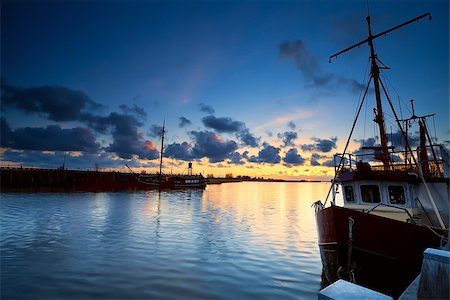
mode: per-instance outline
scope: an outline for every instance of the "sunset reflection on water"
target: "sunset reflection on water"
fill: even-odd
[[[329,187],[328,183],[293,183],[243,182],[207,186],[206,190],[154,191],[115,193],[91,193],[5,194],[1,196],[0,224],[2,229],[1,242],[1,291],[6,298],[23,298],[25,291],[28,298],[56,298],[62,295],[66,298],[114,298],[133,299],[137,298],[194,299],[316,299],[321,279],[321,265],[312,202],[325,197]]]

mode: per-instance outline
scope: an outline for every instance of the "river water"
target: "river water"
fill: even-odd
[[[329,187],[328,183],[280,183],[245,182],[206,186],[206,190],[124,192],[120,193],[1,193],[0,204],[1,298],[66,299],[306,299],[316,299],[321,280],[321,264],[312,202],[325,197]]]

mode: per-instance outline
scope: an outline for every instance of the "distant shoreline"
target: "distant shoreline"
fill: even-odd
[[[252,179],[232,178],[208,178],[207,184],[220,184],[225,183],[246,182],[283,182],[304,183],[312,183],[323,182],[327,182],[329,181],[315,180],[293,180],[273,179],[260,179],[262,178]]]

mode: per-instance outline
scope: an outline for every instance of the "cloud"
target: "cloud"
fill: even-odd
[[[24,166],[47,168],[54,168],[62,166],[62,165],[65,160],[65,167],[72,169],[95,169],[97,165],[101,169],[117,168],[124,167],[127,163],[131,168],[144,166],[155,167],[158,165],[150,162],[142,164],[136,161],[132,161],[118,158],[115,154],[106,152],[92,153],[85,152],[75,153],[60,151],[54,152],[31,150],[23,150],[19,151],[15,150],[5,150],[2,155],[2,160],[9,162],[17,162]],[[66,159],[64,157],[66,153]]]
[[[146,159],[151,160],[159,158],[159,152],[154,146],[152,142],[148,140],[142,140],[142,135],[138,133],[133,136],[119,135],[115,135],[113,143],[107,147],[107,151],[111,152],[115,152],[120,158],[131,159],[133,158],[133,155],[137,155],[141,159]]]
[[[234,133],[239,131],[243,126],[244,128],[244,124],[243,122],[235,121],[228,117],[216,117],[212,115],[202,118],[202,121],[205,126],[205,127],[213,129],[220,133]]]
[[[209,131],[191,131],[190,133],[195,143],[192,145],[186,142],[180,143],[173,143],[167,146],[165,152],[165,156],[187,161],[204,158],[208,158],[210,163],[221,162],[228,158],[232,158],[233,154],[238,147],[237,142],[230,140],[222,140],[216,133]]]
[[[290,131],[286,131],[286,132],[277,134],[278,138],[282,139],[283,143],[283,146],[281,147],[294,147],[295,145],[293,142],[293,140],[297,139],[298,135],[297,132]]]
[[[285,163],[284,165],[288,167],[296,166],[304,164],[304,160],[305,161],[298,152],[296,148],[291,148],[286,154],[283,160]]]
[[[258,147],[259,143],[259,138],[256,138],[250,131],[243,122],[236,121],[228,117],[216,117],[211,115],[203,118],[202,119],[203,124],[208,128],[213,129],[220,133],[234,133],[236,137],[240,139],[242,143],[246,146],[254,147]]]
[[[312,144],[305,144],[301,145],[301,149],[305,151],[312,151],[316,150],[322,152],[330,152],[331,150],[336,148],[336,145],[337,137],[332,138],[328,139],[322,139],[314,137],[310,138],[316,143]]]
[[[80,151],[95,152],[100,149],[100,145],[96,141],[94,136],[88,128],[77,127],[69,129],[63,129],[58,125],[50,125],[44,128],[40,128],[22,127],[15,130],[11,130],[10,126],[4,118],[0,119],[1,132],[0,141],[1,147],[16,149],[38,150],[61,151],[69,150],[72,151]]]
[[[122,158],[130,159],[134,154],[143,159],[154,159],[158,157],[158,152],[153,146],[152,142],[144,139],[139,129],[144,124],[139,120],[146,117],[146,111],[136,105],[130,106],[124,104],[118,107],[123,113],[113,112],[104,117],[91,112],[102,107],[83,92],[74,90],[61,86],[49,86],[21,88],[5,84],[2,87],[2,109],[9,108],[15,108],[25,112],[41,114],[50,120],[59,122],[68,121],[78,121],[85,124],[90,128],[78,127],[70,129],[63,129],[58,125],[50,125],[45,128],[20,128],[14,131],[10,131],[12,139],[8,140],[11,147],[18,149],[27,149],[66,150],[93,152],[100,150],[92,130],[101,134],[111,134],[113,142],[103,150],[114,152]],[[28,142],[24,138],[29,138]]]
[[[230,159],[228,163],[231,164],[241,165],[245,164],[244,160],[243,162],[244,156],[237,152],[234,152],[229,155],[229,159]]]
[[[147,114],[144,109],[134,104],[133,105],[132,107],[127,106],[129,105],[123,104],[118,107],[126,114],[131,114],[144,118],[148,115]]]
[[[294,60],[296,66],[300,71],[311,87],[324,88],[340,88],[345,87],[349,88],[354,92],[360,92],[365,86],[355,80],[346,78],[337,74],[324,72],[319,65],[315,56],[308,48],[305,42],[301,40],[296,40],[294,41],[286,41],[280,44],[279,49],[279,55],[281,58]]]
[[[387,134],[387,141],[391,143],[392,146],[403,149],[405,145],[403,135],[399,129],[396,133]],[[419,146],[420,138],[417,132],[416,135],[408,135],[408,142],[411,147],[415,147]]]
[[[256,147],[258,147],[260,138],[256,138],[252,133],[251,134],[248,128],[245,127],[240,130],[240,131],[236,133],[236,135],[242,142],[245,146]]]
[[[318,162],[318,158],[319,159],[327,158],[327,156],[321,155],[317,153],[313,153],[312,152],[310,161],[312,166],[318,166],[322,165]]]
[[[371,137],[372,138],[362,139],[354,139],[354,142],[360,143],[361,147],[371,147],[375,146],[376,142],[376,139]]]
[[[158,125],[152,124],[149,129],[149,130],[148,134],[152,137],[159,138],[161,138],[162,128],[162,126]]]
[[[181,128],[183,128],[192,124],[192,122],[188,119],[182,116],[182,117],[179,118],[180,121],[179,126]]]
[[[263,149],[259,151],[258,155],[249,157],[248,160],[250,162],[262,163],[266,163],[275,164],[280,162],[281,158],[279,154],[281,149],[270,145],[268,143],[264,143],[263,145]]]
[[[296,129],[296,125],[293,121],[289,121],[287,125],[290,129],[295,130]]]
[[[195,142],[194,146],[192,150],[192,156],[195,158],[201,158],[205,157],[209,159],[210,162],[219,162],[223,161],[232,153],[237,150],[238,146],[236,142],[231,140],[222,140],[216,133],[208,131],[191,131],[190,134],[194,137]]]
[[[182,142],[184,143],[173,143],[166,146],[165,152],[164,156],[174,158],[179,160],[190,161],[193,159],[192,152],[192,148],[190,144],[186,142]]]
[[[329,167],[334,167],[335,165],[335,164],[334,160],[332,159],[328,160],[327,160],[322,163],[322,166]],[[340,162],[335,163],[338,164]]]
[[[213,115],[215,112],[215,110],[210,106],[203,103],[200,103],[199,106],[200,111],[203,112],[207,113],[211,115]]]
[[[2,110],[6,108],[15,108],[23,111],[27,113],[43,113],[49,120],[58,121],[70,121],[79,120],[81,115],[87,110],[97,110],[103,106],[94,101],[87,95],[83,91],[70,89],[66,87],[56,85],[54,86],[48,86],[25,88],[17,87],[2,83],[1,90]]]

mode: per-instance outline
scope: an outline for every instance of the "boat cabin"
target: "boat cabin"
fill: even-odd
[[[416,219],[423,219],[424,211],[430,211],[428,197],[421,181],[417,173],[417,168],[402,161],[392,162],[388,170],[364,153],[365,162],[361,160],[362,155],[348,154],[344,158],[338,154],[334,156],[336,161],[345,160],[340,169],[336,169],[337,174],[335,183],[341,186],[342,198],[344,207],[372,213],[403,221],[412,222]],[[448,155],[444,148],[437,147],[436,151],[439,155],[434,159],[428,159],[425,164],[423,160],[420,165],[433,196],[439,199],[446,199],[445,194],[449,192],[448,179]],[[340,188],[336,187],[334,193],[338,192]]]
[[[399,181],[358,180],[356,181],[349,181],[341,183],[342,187],[342,195],[344,207],[365,211],[373,211],[374,214],[379,214],[385,216],[389,213],[389,217],[399,220],[406,221],[410,221],[413,216],[418,214],[418,204],[416,200],[415,188],[412,184]]]

